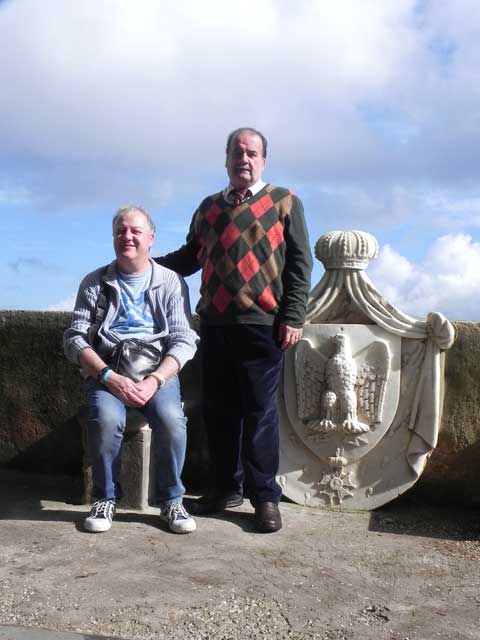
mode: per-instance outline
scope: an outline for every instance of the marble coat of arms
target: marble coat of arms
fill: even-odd
[[[418,479],[430,454],[436,445],[441,415],[442,383],[441,353],[454,343],[454,327],[441,313],[431,312],[425,320],[413,318],[397,309],[385,299],[368,278],[364,270],[378,252],[377,242],[369,233],[357,231],[335,231],[320,237],[315,248],[316,257],[324,263],[326,273],[311,293],[303,339],[286,354],[280,398],[281,432],[281,457],[279,479],[285,495],[294,501],[309,506],[345,506],[355,509],[373,509],[387,502],[406,490]]]

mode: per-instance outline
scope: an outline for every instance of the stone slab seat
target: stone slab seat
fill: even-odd
[[[133,409],[129,409],[127,413],[127,421],[121,451],[121,468],[119,480],[123,493],[121,507],[144,510],[155,503],[155,481],[153,473],[154,462],[151,444],[152,440],[152,432],[143,414]],[[83,475],[84,487],[83,502],[89,505],[92,501],[92,479],[91,468],[87,446],[87,424],[88,410],[85,405],[79,410],[78,419],[82,427],[83,453]]]

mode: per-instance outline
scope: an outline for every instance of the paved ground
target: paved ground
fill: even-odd
[[[88,634],[67,632],[49,630],[30,627],[24,627],[16,625],[0,625],[0,640],[79,640],[83,639],[88,640],[108,640],[105,636],[101,636]],[[112,638],[110,640],[116,640],[118,639]]]
[[[198,531],[181,537],[167,532],[154,513],[119,512],[110,533],[88,535],[80,527],[86,508],[72,503],[73,487],[63,480],[0,471],[0,640],[75,640],[90,636],[141,640],[170,638],[181,639],[432,640],[480,638],[480,516],[479,512],[427,507],[407,496],[374,513],[317,511],[282,502],[283,531],[265,536],[252,531],[252,507],[246,505],[219,517],[198,519]]]

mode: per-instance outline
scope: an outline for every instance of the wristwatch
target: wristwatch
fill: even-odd
[[[149,375],[155,378],[158,384],[158,388],[160,388],[164,386],[166,382],[166,378],[161,374],[156,371],[153,372],[149,374]]]

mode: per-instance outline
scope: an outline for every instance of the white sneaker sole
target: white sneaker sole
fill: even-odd
[[[169,525],[169,529],[174,533],[179,534],[186,534],[195,531],[197,527],[196,523],[192,518],[190,523],[187,521],[180,524],[174,525],[173,526]]]
[[[171,525],[166,517],[160,515],[160,519],[167,524],[170,531],[177,534],[185,534],[190,533],[196,530],[197,526],[195,520],[191,517],[187,520]]]
[[[104,522],[98,521],[93,521],[88,519],[84,520],[83,526],[86,531],[94,533],[102,532],[106,532],[111,528],[112,524],[106,520]]]

